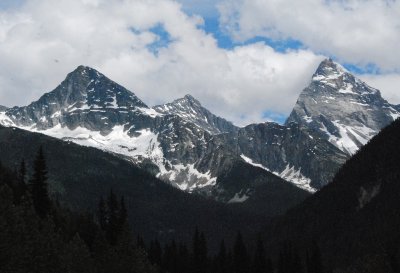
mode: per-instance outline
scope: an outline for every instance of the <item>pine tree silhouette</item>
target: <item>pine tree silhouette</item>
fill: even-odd
[[[228,265],[227,252],[224,240],[222,240],[220,244],[220,249],[218,254],[216,258],[216,272],[219,273],[227,273],[228,271]]]
[[[238,232],[235,242],[233,252],[234,273],[245,273],[249,272],[249,260],[247,250],[243,240],[243,238],[240,232]]]
[[[264,273],[268,272],[267,269],[267,264],[266,255],[263,242],[261,238],[259,237],[257,241],[257,243],[254,257],[253,261],[252,270],[253,273]]]
[[[51,204],[48,192],[47,183],[47,168],[42,146],[41,146],[34,161],[34,171],[32,179],[30,181],[30,188],[32,196],[34,206],[37,213],[42,219],[47,216],[50,210]]]
[[[314,241],[313,241],[310,253],[307,253],[306,264],[308,273],[323,273],[323,268],[320,250],[316,242]]]

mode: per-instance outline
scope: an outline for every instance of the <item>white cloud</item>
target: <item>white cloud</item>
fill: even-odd
[[[219,7],[222,18],[222,27],[237,40],[245,40],[257,36],[264,36],[276,39],[282,39],[293,38],[299,40],[313,51],[335,56],[342,62],[351,63],[363,66],[369,63],[375,63],[384,71],[391,71],[400,69],[400,53],[398,49],[400,42],[400,1],[370,0],[306,0],[298,1],[284,0],[280,1],[270,0],[257,0],[252,1],[240,0],[223,0]]]
[[[65,78],[66,74],[81,64],[92,66],[133,91],[149,105],[168,102],[190,92],[212,111],[241,125],[251,122],[263,121],[263,112],[267,110],[288,114],[294,104],[299,93],[307,83],[322,57],[306,50],[280,53],[263,44],[253,44],[228,50],[219,48],[214,38],[197,27],[203,20],[197,16],[188,16],[182,11],[179,3],[168,0],[138,0],[134,1],[112,0],[81,0],[77,1],[61,0],[27,0],[25,5],[14,11],[0,12],[0,103],[8,106],[26,104],[53,89]],[[157,55],[152,54],[146,47],[157,39],[157,35],[148,30],[161,23],[173,40],[167,47],[160,48]]]
[[[360,75],[359,77],[370,85],[380,90],[383,97],[391,103],[394,104],[400,104],[400,75],[398,74],[387,74],[385,75]]]

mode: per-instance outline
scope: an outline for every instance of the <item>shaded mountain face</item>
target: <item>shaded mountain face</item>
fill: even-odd
[[[239,131],[238,138],[238,148],[243,159],[250,163],[261,166],[286,180],[291,182],[297,186],[306,190],[312,192],[328,183],[339,168],[346,160],[348,156],[329,142],[321,137],[312,130],[302,127],[294,122],[284,126],[273,123],[265,123],[263,124],[255,124],[244,127]]]
[[[395,265],[400,259],[400,198],[400,167],[400,119],[397,119],[372,139],[341,167],[331,183],[280,218],[273,222],[265,232],[265,237],[268,242],[268,249],[277,252],[282,242],[293,241],[301,250],[315,240],[321,249],[322,259],[328,268],[335,272],[398,272]]]
[[[287,125],[293,122],[300,124],[305,127],[318,131],[326,139],[342,151],[350,155],[355,153],[361,146],[365,144],[384,127],[400,115],[395,107],[382,98],[379,90],[373,88],[355,77],[338,64],[329,59],[322,62],[313,76],[310,85],[303,90],[292,112],[286,122]]]
[[[9,108],[1,105],[0,105],[0,111],[5,111]]]

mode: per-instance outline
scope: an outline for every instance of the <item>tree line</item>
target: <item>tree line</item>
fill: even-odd
[[[150,264],[144,250],[136,246],[127,221],[127,216],[123,199],[119,200],[111,191],[106,200],[101,201],[103,209],[102,214],[96,215],[86,212],[75,212],[61,206],[58,202],[51,200],[48,190],[48,175],[44,153],[41,147],[32,165],[33,169],[31,177],[27,180],[27,170],[26,163],[22,160],[19,169],[15,171],[0,165],[0,272],[8,273],[31,272],[35,273],[58,272],[78,273],[141,272],[157,272],[155,267]]]
[[[102,273],[113,272],[196,273],[293,273],[317,273],[324,272],[319,250],[316,244],[303,255],[299,255],[299,251],[289,243],[283,246],[278,258],[272,258],[265,248],[262,238],[258,238],[251,250],[239,231],[233,244],[229,246],[222,240],[217,254],[209,254],[207,244],[207,239],[203,232],[195,229],[191,243],[173,241],[163,245],[156,239],[147,244],[139,235],[135,241],[128,220],[124,197],[118,197],[111,189],[108,196],[100,198],[96,213],[82,212],[75,212],[61,206],[58,202],[51,199],[48,190],[48,176],[44,151],[40,148],[32,164],[32,174],[28,180],[26,162],[22,160],[18,170],[11,170],[0,165],[0,272],[84,272]]]
[[[277,259],[273,260],[267,252],[261,237],[258,237],[251,251],[248,247],[240,232],[237,233],[236,238],[232,246],[228,247],[224,240],[221,241],[218,253],[214,255],[209,254],[207,248],[207,241],[203,233],[196,229],[193,236],[191,244],[187,244],[183,242],[178,243],[174,240],[162,246],[157,239],[151,241],[146,248],[144,240],[139,237],[137,241],[139,246],[146,250],[151,264],[157,267],[160,273],[267,273],[320,273],[325,272],[323,266],[320,251],[316,243],[311,246],[302,257],[297,249],[290,243],[284,244]]]

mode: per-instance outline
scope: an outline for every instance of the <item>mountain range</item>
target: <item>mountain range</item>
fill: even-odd
[[[307,87],[303,89],[289,117],[283,125],[271,122],[250,125],[240,128],[204,108],[198,100],[189,95],[167,104],[149,107],[133,93],[90,67],[80,66],[68,75],[60,85],[34,102],[25,107],[0,108],[0,124],[41,133],[67,141],[104,150],[130,161],[175,187],[187,192],[196,193],[226,203],[241,203],[256,197],[259,185],[275,181],[290,182],[302,190],[314,192],[328,184],[346,160],[383,128],[400,115],[398,106],[392,105],[383,99],[379,91],[367,85],[330,59],[326,59],[320,64]],[[266,174],[260,176],[250,173],[243,177],[232,176],[238,167],[245,168],[254,167]]]

